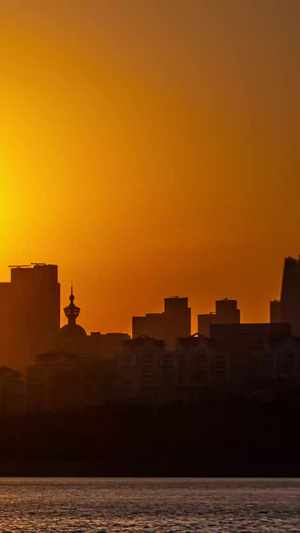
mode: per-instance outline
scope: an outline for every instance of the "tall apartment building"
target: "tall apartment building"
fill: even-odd
[[[58,270],[56,265],[38,264],[11,267],[11,281],[7,283],[0,283],[0,364],[5,364],[10,367],[23,371],[27,364],[31,363],[37,353],[50,349],[60,326],[60,285],[58,281]]]
[[[133,317],[132,322],[132,337],[135,338],[145,335],[156,340],[162,340],[165,342],[167,349],[174,349],[178,338],[187,337],[191,335],[191,310],[188,306],[188,297],[181,298],[177,297],[165,298],[164,303],[164,311],[161,313],[149,313],[144,316],[138,317]]]
[[[272,379],[289,375],[296,377],[299,373],[297,366],[300,353],[298,346],[296,346],[298,339],[293,339],[290,333],[291,329],[289,324],[283,323],[244,323],[242,324],[212,324],[210,327],[210,339],[212,342],[216,353],[227,354],[229,366],[229,374],[230,378],[233,383],[245,382],[257,379]],[[280,357],[280,346],[282,349],[282,354],[283,358]],[[292,359],[292,366],[290,359]]]
[[[280,323],[281,321],[281,305],[280,301],[275,299],[275,300],[270,301],[270,323]]]
[[[231,300],[227,298],[224,298],[215,302],[215,311],[208,314],[204,314],[198,315],[198,333],[208,337],[210,334],[210,325],[215,324],[240,324],[240,311],[237,307],[237,300]]]
[[[187,403],[197,401],[202,387],[206,386],[211,381],[213,374],[211,370],[211,361],[214,357],[209,345],[210,339],[191,337],[178,339],[177,350],[167,352],[163,341],[156,340],[145,336],[141,337],[124,342],[122,349],[115,355],[115,377],[114,390],[116,400],[127,403],[170,404],[177,402]],[[226,371],[224,379],[224,367],[220,375],[221,380],[227,379]]]
[[[285,259],[282,282],[280,308],[280,318],[281,322],[287,323],[291,324],[291,331],[293,336],[300,337],[300,259],[296,259],[289,257]]]

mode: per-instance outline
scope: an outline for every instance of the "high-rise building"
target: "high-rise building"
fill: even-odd
[[[197,318],[198,318],[198,331],[199,335],[202,335],[206,337],[209,337],[210,331],[210,325],[215,323],[216,317],[215,312],[211,312],[207,314],[199,314]]]
[[[236,324],[240,323],[240,311],[237,307],[237,300],[231,300],[227,298],[225,298],[216,301],[216,323],[221,324]]]
[[[60,328],[60,285],[58,281],[58,270],[56,265],[38,264],[11,267],[11,283],[0,283],[0,334],[1,344],[0,362],[22,371],[34,359],[36,353],[50,349],[54,338]]]
[[[188,298],[171,297],[164,300],[165,308],[164,313],[167,324],[164,340],[165,340],[167,348],[173,349],[175,346],[178,338],[187,337],[191,335],[191,308],[188,307]]]
[[[145,335],[154,339],[164,341],[168,349],[174,349],[178,338],[187,337],[191,334],[191,310],[188,306],[188,298],[171,297],[164,300],[164,312],[160,313],[150,313],[140,317],[133,317],[132,322],[132,336],[135,338]]]
[[[239,383],[264,378],[269,378],[281,375],[276,373],[276,366],[272,353],[273,348],[283,345],[293,340],[290,335],[290,325],[285,323],[245,323],[241,324],[212,324],[210,327],[210,338],[214,347],[215,353],[223,357],[226,353],[229,364],[229,375],[232,383]],[[290,358],[285,347],[283,352],[286,366],[290,364]],[[278,357],[277,362],[281,365]]]
[[[281,322],[287,323],[291,324],[291,331],[294,336],[300,337],[300,259],[296,259],[289,257],[285,259],[281,292],[280,315]]]
[[[275,300],[270,301],[270,322],[273,323],[280,323],[281,321],[281,308],[280,301],[275,299]]]
[[[231,300],[227,298],[224,298],[215,302],[215,312],[213,313],[198,315],[198,333],[205,336],[209,336],[210,332],[210,325],[215,324],[240,324],[240,311],[237,307],[237,300]]]

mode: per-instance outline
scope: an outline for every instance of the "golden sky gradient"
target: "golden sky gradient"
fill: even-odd
[[[243,321],[267,321],[269,300],[278,297],[284,256],[300,254],[299,164],[300,84],[299,56],[300,46],[300,4],[298,0],[0,0],[1,110],[0,147],[1,204],[0,215],[0,280],[9,280],[8,264],[40,262],[58,263],[63,305],[67,303],[71,278],[74,284],[75,303],[82,308],[80,323],[89,331],[131,331],[131,316],[162,310],[163,297],[173,295],[188,296],[194,314],[213,310],[214,300],[225,296],[238,299]]]

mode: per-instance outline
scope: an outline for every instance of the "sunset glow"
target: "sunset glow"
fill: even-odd
[[[215,299],[226,297],[238,299],[242,321],[268,321],[269,300],[279,296],[283,257],[298,257],[300,217],[299,202],[299,5],[297,1],[271,1],[166,1],[148,1],[68,0],[40,1],[3,0],[0,8],[1,87],[0,169],[1,185],[0,214],[0,280],[9,280],[8,264],[42,261],[58,264],[63,306],[67,302],[72,278],[78,306],[82,307],[81,324],[88,330],[131,332],[131,316],[162,310],[163,297],[174,295],[187,296],[194,316],[213,310]]]

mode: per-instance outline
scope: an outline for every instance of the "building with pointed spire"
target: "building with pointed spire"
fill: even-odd
[[[68,323],[61,328],[58,335],[59,339],[69,339],[69,340],[86,338],[87,336],[86,332],[83,327],[76,323],[76,321],[80,313],[80,308],[75,305],[74,302],[75,297],[73,293],[73,288],[71,285],[71,293],[69,298],[70,302],[69,305],[64,308],[64,312],[67,319]]]
[[[72,285],[71,288],[71,293],[69,298],[70,304],[63,309],[68,322],[60,328],[55,340],[53,347],[54,350],[59,351],[63,351],[68,353],[93,354],[97,354],[100,359],[108,359],[112,358],[115,352],[119,350],[124,340],[127,340],[131,337],[127,334],[119,333],[112,333],[102,334],[99,332],[93,332],[88,335],[83,327],[76,322],[80,313],[80,307],[77,307],[74,303],[75,298]]]
[[[75,305],[74,302],[75,297],[73,291],[73,287],[71,287],[71,293],[69,299],[69,305],[64,308],[64,312],[68,322],[60,328],[60,329],[55,340],[53,348],[57,351],[62,351],[68,353],[90,353],[95,351],[91,348],[90,338],[83,327],[76,323],[78,317],[80,313],[80,308]]]
[[[63,309],[68,323],[61,327],[56,337],[52,351],[36,355],[34,364],[27,366],[27,411],[31,412],[82,409],[90,405],[95,405],[107,402],[111,393],[113,361],[115,352],[119,350],[124,341],[130,339],[129,335],[120,333],[102,334],[98,332],[88,335],[83,327],[76,323],[81,309],[74,304],[75,297],[71,286],[70,304]]]

